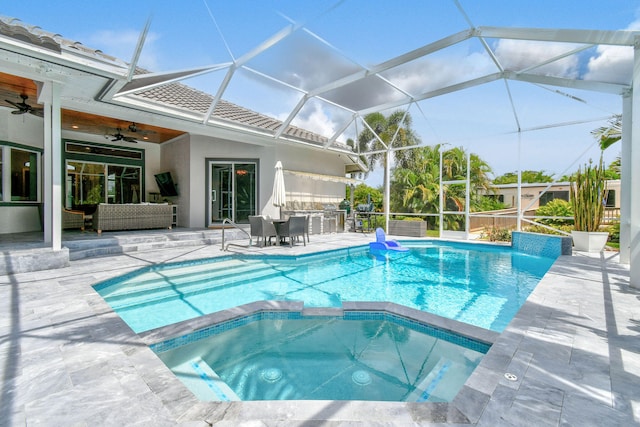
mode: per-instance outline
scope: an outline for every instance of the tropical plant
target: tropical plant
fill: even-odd
[[[411,127],[412,123],[411,115],[402,111],[396,111],[386,116],[379,112],[369,114],[363,118],[368,126],[357,136],[357,150],[362,153],[361,158],[368,167],[370,173],[379,163],[384,169],[384,182],[387,182],[387,149],[413,146],[420,144],[420,138]],[[396,167],[409,168],[413,167],[411,150],[393,150]]]
[[[622,139],[622,115],[614,115],[609,121],[609,125],[598,128],[593,131],[592,130],[592,134],[599,142],[601,150],[604,150],[615,143]]]
[[[360,204],[366,204],[369,199],[374,205],[374,209],[379,212],[382,208],[383,195],[381,190],[368,186],[362,183],[354,187],[354,204],[353,208]],[[350,186],[347,186],[345,199],[350,200],[351,194],[351,190]]]
[[[482,195],[477,199],[475,204],[473,207],[475,212],[482,212],[506,209],[507,205],[496,198],[484,195]]]
[[[422,213],[439,213],[440,175],[440,155],[441,145],[417,147],[411,150],[413,167],[409,168],[399,167],[394,168],[391,183],[391,210],[395,212]],[[481,194],[485,192],[491,192],[490,166],[475,154],[471,153],[470,166],[471,193],[471,210],[482,210],[484,205]],[[442,153],[443,163],[443,181],[460,180],[466,180],[467,154],[462,148],[453,148]],[[465,185],[443,185],[445,210],[464,212],[465,194]],[[444,220],[448,222],[446,228],[452,230],[459,226],[457,217],[453,215],[447,215]],[[428,219],[429,224],[433,225],[433,219]],[[482,188],[484,191],[474,191]]]
[[[580,167],[575,177],[575,180],[571,182],[571,204],[574,214],[574,230],[591,232],[598,231],[604,214],[604,202],[606,194],[606,190],[605,169],[603,163],[602,153],[600,159],[598,166],[594,166],[591,161],[584,166],[584,171]]]
[[[485,239],[491,241],[499,241],[504,242],[511,241],[511,228],[493,227],[485,227],[481,235],[481,239]]]
[[[102,186],[98,184],[95,184],[89,191],[85,200],[86,205],[87,204],[98,204],[102,202],[103,201]]]
[[[562,199],[555,199],[536,209],[536,216],[549,217],[573,217],[574,214],[571,203]],[[574,221],[567,219],[559,219],[543,218],[538,220],[540,223],[553,226],[568,225]]]

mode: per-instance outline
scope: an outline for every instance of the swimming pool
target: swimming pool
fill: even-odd
[[[451,402],[488,349],[489,345],[416,322],[401,316],[379,312],[346,312],[341,316],[305,316],[298,312],[261,312],[207,328],[189,335],[150,346],[180,380],[202,401],[266,400],[356,400],[434,402]]]
[[[95,289],[135,332],[141,332],[255,301],[268,300],[303,301],[306,307],[340,307],[343,301],[388,301],[499,332],[503,330],[556,258],[529,255],[494,245],[433,241],[411,241],[402,243],[410,248],[410,252],[373,256],[367,247],[350,248],[297,257],[281,256],[229,256],[206,260],[153,266],[95,285]]]

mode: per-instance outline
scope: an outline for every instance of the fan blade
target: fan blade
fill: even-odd
[[[6,102],[10,104],[16,108],[20,110],[24,110],[26,104],[21,103],[19,104],[15,102],[5,99],[5,103]]]
[[[126,137],[121,138],[125,141],[133,143],[137,143],[138,142],[135,138],[131,137],[128,137],[124,136]]]
[[[21,115],[27,113],[27,110],[18,109],[20,110],[15,110],[11,111],[11,114],[17,115]]]

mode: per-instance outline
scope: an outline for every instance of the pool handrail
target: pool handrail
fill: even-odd
[[[251,246],[252,239],[249,233],[245,230],[239,226],[230,219],[229,218],[225,218],[222,223],[222,238],[221,247],[222,251],[226,251],[230,245],[246,248]],[[247,246],[239,244],[233,243],[229,243],[225,248],[225,224],[228,224],[237,229],[241,231],[249,237],[249,245]]]

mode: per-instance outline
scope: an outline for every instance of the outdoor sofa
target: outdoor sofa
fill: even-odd
[[[171,229],[172,225],[172,206],[168,204],[161,204],[139,203],[137,204],[99,204],[93,216],[92,224],[94,229],[99,233],[106,230],[130,230],[145,229],[164,228]]]

